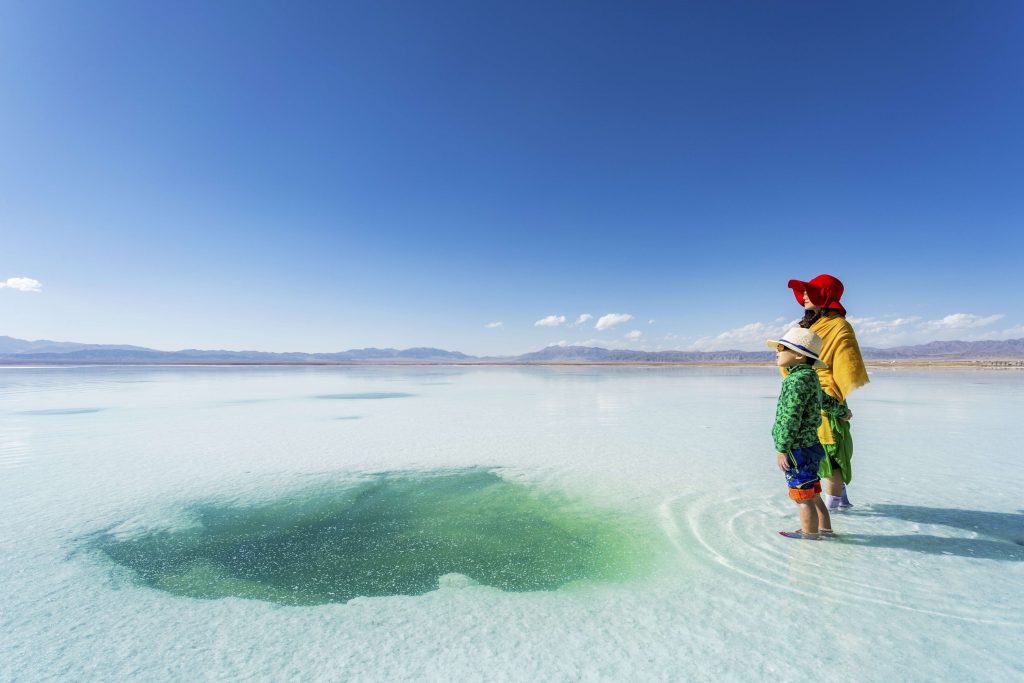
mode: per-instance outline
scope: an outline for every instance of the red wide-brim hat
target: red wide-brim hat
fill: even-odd
[[[821,274],[807,282],[793,279],[788,282],[788,286],[793,290],[796,299],[801,306],[804,304],[803,295],[806,292],[811,302],[819,308],[837,310],[842,315],[846,316],[846,311],[840,302],[844,289],[842,282],[831,275]]]

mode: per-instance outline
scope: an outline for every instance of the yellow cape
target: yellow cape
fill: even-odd
[[[867,371],[852,326],[842,317],[837,315],[830,317],[822,317],[809,328],[823,340],[821,358],[829,367],[817,370],[823,390],[840,401],[844,401],[853,391],[869,382]]]
[[[870,381],[852,326],[841,316],[835,313],[822,315],[809,329],[823,339],[823,345],[820,357],[829,367],[822,369],[816,369],[822,388],[826,393],[844,403],[852,392]],[[835,439],[825,412],[818,433],[821,444],[835,444]]]

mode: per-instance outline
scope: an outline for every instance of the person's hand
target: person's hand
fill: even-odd
[[[788,457],[786,453],[778,452],[777,455],[777,465],[781,471],[786,472],[791,468],[791,464]]]
[[[852,419],[853,415],[853,411],[848,408],[847,409],[847,413],[843,417],[839,418],[844,421],[849,421]]]

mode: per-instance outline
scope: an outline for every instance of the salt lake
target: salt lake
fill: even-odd
[[[1024,411],[1024,373],[1012,370],[872,369],[872,382],[851,397],[855,450],[852,510],[833,516],[837,538],[816,542],[784,539],[776,531],[798,526],[769,438],[780,376],[768,367],[110,367],[0,368],[0,680],[278,680],[745,681],[810,676],[862,681],[1019,680],[1024,673],[1024,470],[1013,430]]]

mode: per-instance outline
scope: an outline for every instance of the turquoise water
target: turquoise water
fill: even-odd
[[[836,540],[814,543],[788,541],[775,533],[797,524],[768,437],[779,379],[771,368],[153,368],[0,368],[0,665],[0,680],[758,680],[790,677],[811,651],[829,662],[829,674],[856,681],[1015,680],[1024,668],[1020,588],[1024,583],[1024,479],[1008,428],[1024,408],[1024,372],[874,370],[871,384],[853,396],[856,453],[851,512],[835,515]]]

